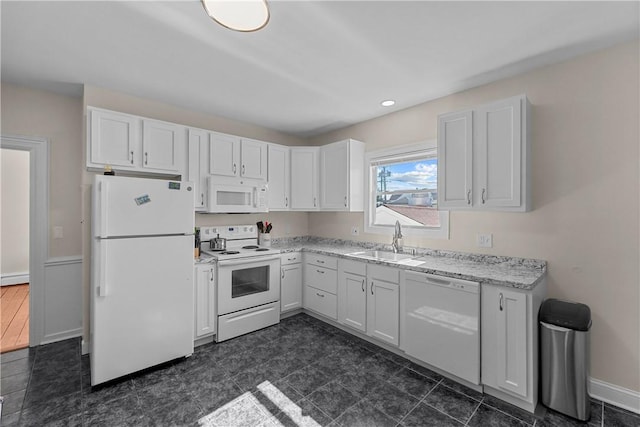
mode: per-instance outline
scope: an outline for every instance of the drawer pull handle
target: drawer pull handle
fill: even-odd
[[[486,189],[484,188],[483,187],[481,196],[482,204],[485,204],[486,200],[485,197]]]
[[[145,152],[145,165],[148,165],[148,152]]]
[[[325,296],[325,295],[318,293],[315,294],[318,296],[324,298]]]
[[[371,285],[371,295],[374,295],[373,288],[373,286],[374,284],[372,280]]]
[[[326,261],[318,260],[316,261],[319,263],[324,264],[325,262]]]
[[[499,295],[499,310],[502,311],[503,311],[503,295],[501,292]]]
[[[467,204],[470,205],[471,205],[471,189],[469,189],[467,193]]]
[[[281,274],[281,278],[283,278],[284,280],[285,274],[285,270],[283,269],[281,269],[282,273]]]
[[[363,279],[362,282],[362,292],[365,292],[365,279]]]
[[[131,156],[131,160],[130,161],[133,166],[134,162],[134,151],[132,151],[130,152]]]
[[[293,261],[297,259],[294,257],[292,258],[287,258],[288,261]]]
[[[319,273],[324,274],[325,272],[321,270],[315,270]]]

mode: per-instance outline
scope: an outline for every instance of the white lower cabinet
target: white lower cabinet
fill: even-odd
[[[481,353],[481,379],[486,392],[530,411],[534,411],[538,398],[538,337],[537,314],[546,292],[546,283],[541,283],[532,291],[527,291],[483,284],[481,296],[481,320],[482,330]]]
[[[280,300],[281,312],[285,312],[290,310],[302,308],[302,268],[300,252],[286,253],[281,255],[281,296]]]
[[[399,284],[376,279],[369,275],[368,276],[369,291],[367,297],[367,334],[373,337],[395,346],[399,346]]]
[[[194,338],[198,339],[216,333],[216,300],[215,277],[215,266],[212,264],[202,264],[195,267],[194,282],[195,290],[194,294],[195,298],[194,305],[195,321],[194,334]]]
[[[399,329],[400,313],[399,270],[394,268],[360,262],[341,259],[338,265],[338,270],[339,323],[359,331],[393,346],[399,346],[400,327]]]
[[[310,253],[304,255],[303,290],[303,298],[304,308],[310,310],[337,321],[337,298],[336,294],[337,290],[337,258]]]
[[[340,323],[355,329],[361,332],[366,333],[367,294],[366,289],[366,263],[341,259],[340,258],[338,266],[338,319]]]

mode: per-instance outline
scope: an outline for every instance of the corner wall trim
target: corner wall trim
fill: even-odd
[[[593,378],[590,378],[590,395],[594,398],[617,407],[628,410],[635,413],[640,414],[640,392],[628,389]]]

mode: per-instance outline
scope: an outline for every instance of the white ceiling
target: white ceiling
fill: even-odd
[[[377,1],[271,1],[271,21],[263,30],[253,33],[238,33],[225,29],[209,19],[199,1],[143,1],[1,2],[1,69],[3,81],[61,91],[81,93],[82,84],[89,84],[224,117],[244,121],[304,137],[336,129],[593,50],[639,37],[639,2],[479,2]],[[394,98],[398,103],[392,108],[380,107],[380,100]]]

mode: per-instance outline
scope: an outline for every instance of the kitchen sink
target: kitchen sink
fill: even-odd
[[[373,250],[365,251],[350,253],[346,255],[350,256],[368,259],[373,259],[383,261],[396,262],[400,262],[414,258],[414,256],[408,254],[396,253],[385,251]]]

